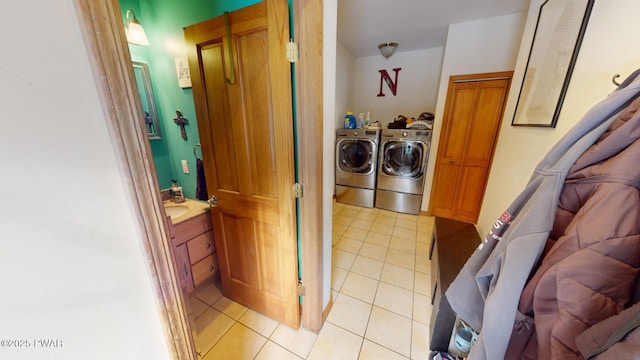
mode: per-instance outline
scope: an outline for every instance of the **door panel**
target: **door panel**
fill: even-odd
[[[511,72],[451,77],[446,102],[442,134],[440,139],[430,203],[431,215],[472,222],[477,220],[482,202],[495,145],[511,78]]]
[[[220,17],[185,28],[185,34],[204,163],[209,195],[217,195],[218,203],[211,211],[224,296],[295,328],[299,326],[297,250],[295,225],[295,200],[290,189],[294,181],[292,116],[290,67],[284,49],[289,37],[287,9],[287,2],[282,0],[268,0],[228,14],[232,41],[227,40],[224,18]]]

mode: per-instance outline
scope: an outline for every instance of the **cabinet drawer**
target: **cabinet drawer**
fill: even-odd
[[[188,241],[186,245],[187,247],[191,265],[196,263],[201,260],[215,251],[215,245],[214,240],[213,231],[209,231],[205,233],[200,235]]]
[[[206,232],[212,229],[211,217],[209,212],[205,212],[192,218],[179,223],[174,226],[173,232],[175,236],[174,241],[174,245],[177,246],[193,238],[198,235]]]
[[[196,287],[208,280],[214,277],[218,270],[218,266],[217,259],[214,254],[213,254],[206,257],[194,265],[192,267],[192,274],[194,285]]]

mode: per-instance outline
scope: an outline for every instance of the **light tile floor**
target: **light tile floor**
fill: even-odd
[[[428,359],[429,324],[431,311],[430,290],[430,267],[428,251],[433,224],[433,217],[409,215],[376,209],[362,208],[334,202],[333,211],[332,294],[333,306],[321,331],[317,334],[304,329],[294,330],[223,297],[216,283],[194,291],[190,297],[190,317],[193,321],[195,345],[201,359],[248,360],[316,360],[351,359],[365,360]]]

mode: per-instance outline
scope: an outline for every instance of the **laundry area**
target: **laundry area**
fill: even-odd
[[[370,208],[374,207],[397,212],[418,215],[420,211],[424,186],[426,168],[428,163],[434,115],[426,112],[420,115],[417,120],[408,122],[406,117],[400,115],[392,122],[382,125],[378,121],[373,124],[356,120],[354,129],[350,114],[345,115],[345,128],[338,129],[336,133],[336,202]]]

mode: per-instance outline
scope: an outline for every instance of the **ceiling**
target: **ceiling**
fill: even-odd
[[[527,11],[531,0],[368,0],[338,0],[338,41],[355,57],[371,56],[379,53],[377,46],[384,42],[396,42],[400,45],[396,51],[405,51],[431,48],[444,46],[449,24],[465,22],[492,17]]]

